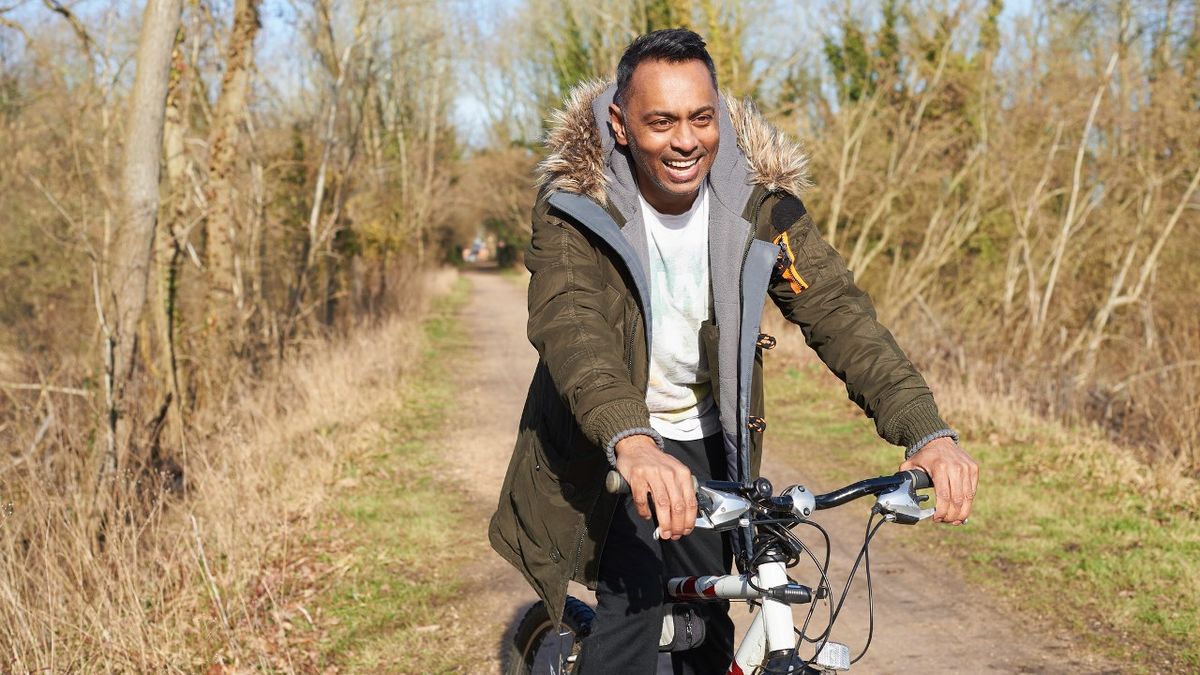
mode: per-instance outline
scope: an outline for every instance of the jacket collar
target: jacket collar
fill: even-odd
[[[629,156],[624,147],[617,145],[608,121],[607,109],[615,91],[615,84],[595,79],[576,86],[567,97],[562,108],[552,113],[546,140],[548,155],[538,166],[538,183],[540,189],[582,194],[607,207],[614,206],[628,215],[628,200],[637,198]],[[719,193],[724,185],[761,186],[769,190],[798,195],[811,186],[808,174],[809,158],[800,145],[775,128],[747,101],[740,101],[724,93],[721,106],[722,140],[727,139],[729,130],[736,139],[736,152],[725,151],[732,145],[723,142],[710,175],[710,183]]]

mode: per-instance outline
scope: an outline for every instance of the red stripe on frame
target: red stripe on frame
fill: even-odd
[[[682,585],[682,594],[692,596],[696,595],[696,586],[698,577],[688,577]]]

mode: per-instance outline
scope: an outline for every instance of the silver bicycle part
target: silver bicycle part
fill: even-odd
[[[815,497],[812,492],[800,485],[796,485],[786,489],[781,494],[785,497],[790,497],[792,501],[792,512],[794,516],[805,521],[816,509],[816,504]]]
[[[702,507],[696,521],[696,527],[721,531],[730,530],[747,524],[742,521],[752,507],[752,502],[740,496],[711,489],[703,486],[699,486],[697,492]]]
[[[919,505],[917,496],[911,479],[907,479],[894,489],[877,496],[874,510],[883,515],[886,520],[900,524],[914,524],[932,516],[936,510],[932,508],[922,509]]]
[[[827,641],[811,663],[813,667],[829,672],[848,671],[851,664],[850,651],[848,646],[839,642]]]

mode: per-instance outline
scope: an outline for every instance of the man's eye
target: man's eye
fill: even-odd
[[[694,118],[693,122],[698,125],[702,126],[706,126],[712,122],[712,116],[708,115],[702,115]]]
[[[651,121],[650,126],[658,130],[665,130],[670,128],[671,124],[670,120],[662,119]]]

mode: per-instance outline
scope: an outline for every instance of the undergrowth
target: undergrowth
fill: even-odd
[[[969,524],[959,528],[930,527],[910,545],[927,547],[930,554],[960,565],[967,578],[1006,600],[1020,613],[1032,613],[1049,625],[1068,630],[1124,668],[1158,672],[1195,672],[1200,666],[1200,524],[1186,486],[1169,480],[1165,489],[1147,467],[1141,467],[1086,429],[1069,429],[1029,416],[988,410],[973,399],[971,412],[964,410],[962,400],[938,390],[945,416],[960,427],[964,446],[981,465],[980,487]],[[769,445],[787,445],[790,459],[827,487],[855,479],[865,473],[893,473],[903,454],[878,439],[869,420],[846,398],[843,386],[814,358],[769,368],[767,399],[772,424]]]

